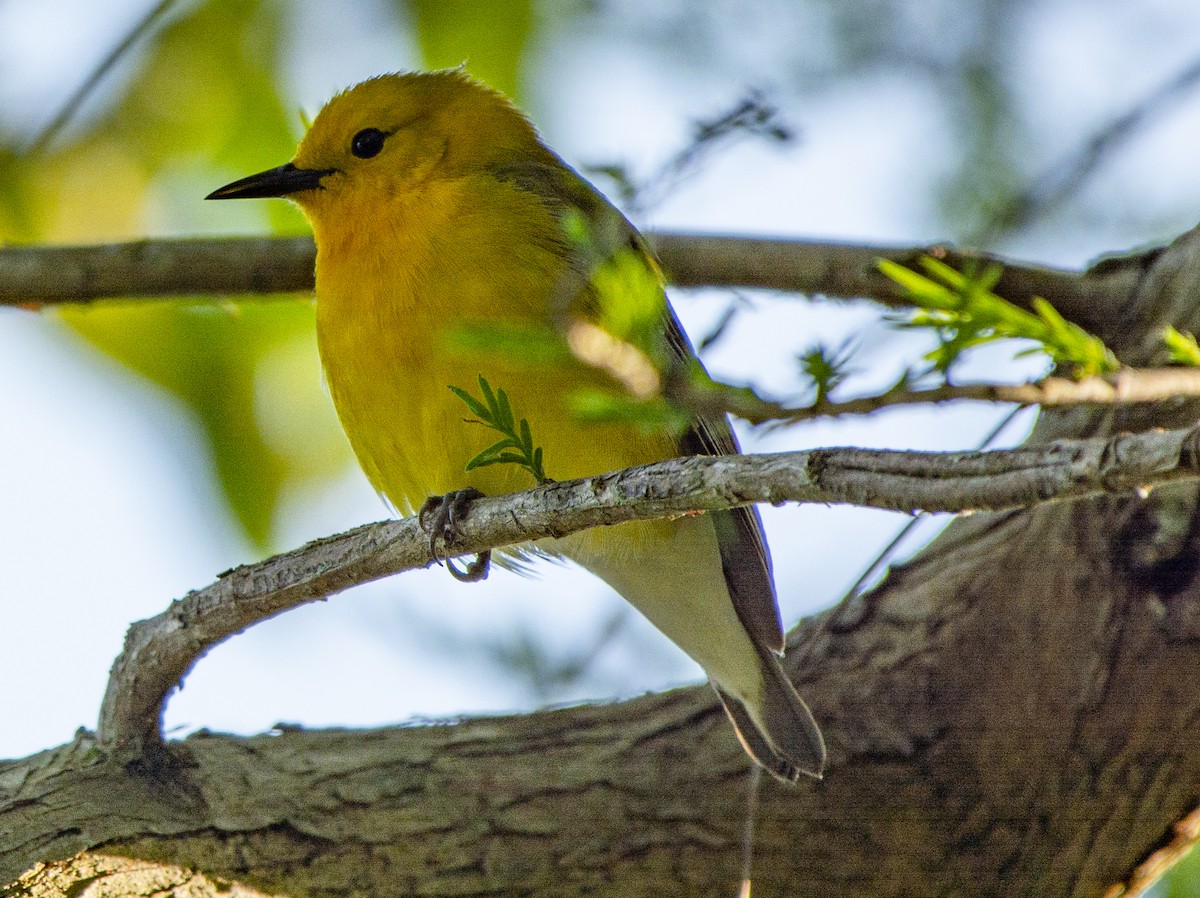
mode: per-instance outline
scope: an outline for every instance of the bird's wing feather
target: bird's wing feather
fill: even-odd
[[[761,519],[756,506],[745,506],[727,510],[710,512],[716,530],[724,574],[735,609],[755,643],[779,654],[784,649],[784,637],[773,583],[771,557],[763,534]],[[679,448],[683,455],[718,455],[739,453],[740,449],[728,419],[722,416],[700,416],[680,439]],[[692,350],[673,311],[668,307],[667,337],[673,351],[682,359],[692,355]]]
[[[709,513],[716,529],[724,575],[735,610],[754,642],[762,648],[779,654],[784,649],[784,637],[774,590],[771,561],[757,508],[750,506]],[[591,240],[609,253],[633,249],[661,279],[661,271],[651,248],[630,222],[584,179],[564,164],[552,166],[524,161],[492,172],[495,176],[543,199],[559,216],[566,210],[577,210],[592,226]],[[697,417],[677,445],[681,455],[717,455],[738,453],[740,449],[727,417],[710,415]],[[695,354],[673,310],[665,300],[665,338],[672,360],[680,362],[693,358]],[[577,259],[577,270],[581,283],[586,283],[595,257]]]

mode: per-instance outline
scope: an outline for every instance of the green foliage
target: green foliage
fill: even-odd
[[[1116,358],[1101,340],[1065,319],[1044,299],[1035,296],[1031,301],[1033,311],[1026,311],[991,292],[1001,273],[1000,266],[989,266],[979,273],[964,274],[931,257],[922,257],[920,261],[924,274],[887,260],[877,263],[882,272],[906,291],[907,299],[920,309],[900,326],[932,329],[939,337],[939,347],[926,356],[938,371],[947,372],[967,349],[990,342],[1006,339],[1026,339],[1038,344],[1035,348],[1021,351],[1018,356],[1043,351],[1058,366],[1079,377],[1110,373],[1120,368]]]
[[[667,304],[658,271],[645,255],[628,245],[628,227],[617,211],[598,201],[593,218],[574,208],[564,210],[559,224],[580,261],[579,267],[590,279],[580,278],[562,298],[559,327],[493,319],[454,329],[444,336],[445,349],[474,357],[484,353],[532,367],[587,368],[608,374],[613,387],[592,386],[573,389],[568,397],[569,406],[581,422],[627,422],[651,430],[683,431],[690,419],[663,398],[661,384],[672,361],[662,334]],[[577,331],[592,341],[585,347],[572,341],[571,330]],[[697,374],[711,384],[697,361]],[[453,388],[465,402],[466,395]]]
[[[476,421],[500,433],[502,438],[479,453],[468,461],[465,467],[467,471],[495,464],[514,464],[528,471],[538,483],[545,483],[548,479],[543,466],[543,448],[534,445],[528,420],[523,417],[517,422],[506,392],[502,389],[494,391],[489,383],[482,375],[478,375],[478,383],[483,399],[477,399],[466,390],[455,386],[448,387],[468,408],[476,417]]]
[[[64,310],[63,317],[93,345],[181,400],[196,418],[208,443],[220,488],[247,536],[265,551],[269,547],[276,506],[287,483],[302,479],[326,477],[343,470],[349,455],[316,372],[319,365],[312,336],[312,305],[293,302],[256,302],[231,307],[156,303],[136,307]],[[288,382],[273,385],[271,360],[299,341],[306,351],[312,376],[297,377],[290,367],[281,373]],[[276,439],[277,420],[287,416],[290,439]]]
[[[298,134],[294,114],[280,101],[276,81],[283,34],[276,3],[209,0],[175,8],[165,25],[150,30],[104,85],[113,98],[85,123],[71,122],[58,137],[30,152],[16,152],[11,145],[31,145],[29,138],[1,137],[0,166],[6,186],[0,204],[0,239],[58,242],[102,242],[166,233],[194,233],[211,228],[307,232],[301,216],[286,203],[265,203],[219,214],[200,199],[226,179],[280,164],[292,155]],[[199,424],[211,462],[193,466],[214,472],[239,528],[261,552],[269,551],[278,501],[289,483],[343,472],[349,456],[318,378],[310,377],[283,392],[264,385],[264,364],[312,330],[312,310],[303,302],[248,303],[235,308],[198,305],[109,303],[64,309],[54,314],[72,333],[174,396]],[[262,406],[263,393],[286,396],[308,414],[303,425],[311,430],[295,441],[306,451],[280,445],[271,432],[273,411]]]
[[[1189,332],[1181,332],[1172,326],[1167,326],[1163,333],[1163,341],[1167,348],[1171,361],[1176,364],[1195,367],[1200,365],[1200,346],[1195,335]]]
[[[658,273],[648,265],[645,257],[631,249],[623,248],[615,252],[592,273],[592,285],[601,298],[597,324],[615,337],[637,348],[659,367],[665,362],[661,337],[665,314],[665,296]]]
[[[427,68],[454,67],[464,63],[471,74],[519,101],[521,66],[524,50],[533,35],[536,21],[531,0],[490,0],[486,3],[475,0],[398,0],[402,10],[411,11],[424,63]]]
[[[631,229],[620,213],[599,200],[588,214],[570,207],[560,214],[560,225],[579,262],[579,268],[587,273],[589,285],[576,296],[571,296],[564,311],[567,317],[584,317],[616,340],[631,347],[643,356],[646,362],[661,372],[669,363],[667,348],[662,338],[667,306],[660,272],[645,252],[630,245]]]
[[[1155,884],[1147,894],[1153,898],[1194,898],[1200,894],[1200,849],[1193,846],[1178,863],[1168,869],[1160,881]]]
[[[815,392],[813,405],[819,405],[827,401],[834,389],[852,373],[849,367],[849,360],[853,351],[847,343],[835,349],[821,345],[813,346],[798,357],[802,372],[812,382]]]

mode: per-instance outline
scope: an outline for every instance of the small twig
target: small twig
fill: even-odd
[[[983,245],[994,243],[998,238],[1027,224],[1038,215],[1066,201],[1081,188],[1100,166],[1122,143],[1126,143],[1150,122],[1153,116],[1200,82],[1200,60],[1195,60],[1124,113],[1116,117],[1095,133],[1071,156],[1059,162],[1035,180],[1030,186],[1013,196],[992,218],[981,233],[974,235],[974,242]]]
[[[63,129],[86,99],[112,68],[132,47],[168,10],[176,0],[162,0],[147,12],[84,80],[76,91],[68,98],[55,116],[38,134],[22,152],[23,156],[33,156],[44,150]]]
[[[1106,493],[1117,493],[1200,476],[1199,428],[1061,442],[985,453],[927,453],[847,449],[675,459],[591,478],[549,484],[506,496],[479,498],[458,526],[458,550],[466,554],[568,534],[591,527],[757,503],[812,502],[856,505],[905,511],[1000,511]],[[412,517],[399,521],[369,525],[224,574],[216,582],[173,603],[163,614],[132,626],[108,682],[98,729],[100,741],[134,759],[152,758],[161,746],[160,720],[166,698],[198,660],[216,644],[258,622],[297,606],[394,573],[432,564],[429,538]]]
[[[1031,383],[1010,385],[977,383],[947,384],[921,389],[893,389],[880,394],[837,401],[823,400],[807,406],[796,407],[762,398],[745,389],[712,389],[689,391],[686,384],[681,385],[670,395],[673,401],[695,414],[732,414],[752,424],[791,424],[814,419],[868,414],[890,407],[958,401],[977,401],[1014,404],[1022,406],[1067,407],[1086,405],[1118,405],[1164,401],[1184,397],[1200,397],[1200,367],[1174,367],[1150,369],[1124,369],[1114,374],[1076,380],[1053,376]]]
[[[686,178],[697,170],[704,159],[712,155],[716,148],[735,136],[754,136],[785,145],[795,140],[795,130],[784,121],[779,109],[767,100],[760,90],[750,90],[725,112],[692,122],[692,136],[688,143],[660,165],[655,173],[641,181],[633,180],[624,165],[591,166],[589,170],[608,175],[617,183],[623,207],[635,218],[658,205]]]

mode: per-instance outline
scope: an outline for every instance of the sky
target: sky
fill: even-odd
[[[0,602],[5,617],[7,689],[0,690],[0,757],[18,757],[67,741],[78,726],[93,727],[107,674],[128,625],[252,556],[252,549],[227,528],[206,459],[190,450],[198,428],[171,398],[69,337],[43,316],[0,310],[0,559],[6,574]],[[498,571],[483,585],[461,585],[437,568],[377,583],[264,623],[218,647],[198,665],[167,709],[166,726],[176,735],[198,727],[251,733],[282,723],[366,725],[537,707],[548,698],[498,675],[485,650],[499,635],[533,631],[561,657],[591,650],[597,629],[618,620],[622,634],[597,657],[594,675],[578,690],[554,695],[552,701],[602,700],[696,680],[700,670],[588,575],[565,566],[545,565],[533,580]],[[639,221],[642,227],[910,244],[946,238],[928,195],[950,167],[944,134],[952,126],[920,80],[869,72],[828,89],[778,96],[803,136],[793,147],[741,144],[714,160]],[[559,35],[533,51],[541,71],[563,73],[530,84],[529,108],[550,144],[576,165],[618,159],[646,172],[681,145],[690,120],[729,104],[743,87],[769,78],[782,50],[755,53],[755,31],[771,25],[752,16],[729,31],[728,45],[707,66],[670,64],[644,41],[597,28]],[[1075,136],[1100,126],[1200,55],[1200,11],[1180,2],[1082,4],[1058,0],[1029,13],[1016,49],[1028,71],[1016,88],[1037,94],[1029,154],[1047,166],[1077,150]],[[1193,92],[1166,111],[1097,175],[1060,230],[1032,227],[1002,247],[1022,258],[1077,267],[1098,254],[1162,239],[1192,223],[1179,211],[1200,196],[1200,167],[1194,165],[1200,101]],[[43,121],[148,4],[126,0],[101,5],[79,0],[0,3],[0,119],[12,123]],[[706,360],[715,374],[785,387],[798,384],[793,354],[818,338],[835,342],[856,331],[872,367],[858,383],[882,385],[922,348],[916,337],[878,329],[871,308],[757,296],[758,311]],[[838,600],[905,521],[903,515],[865,510],[795,506],[764,509],[785,625]],[[402,31],[343,14],[335,0],[310,0],[296,20],[287,70],[292,99],[311,114],[335,90],[379,72],[414,65],[418,52]],[[748,451],[850,444],[925,449],[974,448],[1004,411],[972,406],[891,412],[865,421],[826,422],[765,436],[741,431]],[[348,467],[343,478],[317,491],[288,496],[280,527],[285,548],[388,514],[357,469]],[[963,375],[1012,379],[1044,370],[1041,360],[1012,361],[1012,347],[996,347],[975,357]],[[693,334],[704,333],[729,302],[725,293],[707,291],[675,297],[677,310]],[[203,219],[211,234],[240,229],[221,204]],[[295,349],[299,376],[321,377],[315,353],[303,344]],[[1028,413],[1005,433],[1010,444],[1028,431]],[[931,536],[943,522],[928,521],[921,532]]]

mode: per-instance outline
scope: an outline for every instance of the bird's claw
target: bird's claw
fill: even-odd
[[[441,496],[432,496],[425,501],[418,512],[418,524],[429,534],[431,555],[440,564],[444,563],[450,574],[456,579],[463,582],[475,582],[485,579],[489,573],[491,552],[487,550],[476,555],[474,559],[463,568],[456,566],[449,554],[449,548],[458,540],[458,523],[465,518],[472,501],[485,495],[473,487],[454,491]]]

